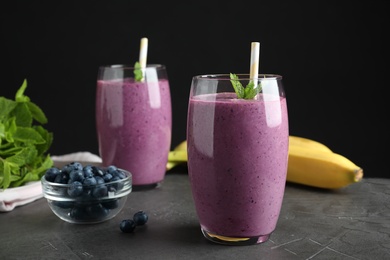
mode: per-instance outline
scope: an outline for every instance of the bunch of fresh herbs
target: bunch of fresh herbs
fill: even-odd
[[[4,190],[10,187],[16,187],[21,186],[30,181],[38,181],[53,164],[51,157],[47,152],[51,145],[53,140],[53,134],[41,126],[47,123],[47,119],[44,113],[35,103],[31,102],[29,97],[24,95],[27,85],[26,79],[16,93],[15,100],[8,99],[4,97],[0,97],[0,189]]]

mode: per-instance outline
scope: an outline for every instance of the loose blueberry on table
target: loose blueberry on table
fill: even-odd
[[[138,212],[134,214],[133,219],[137,225],[142,225],[146,224],[146,223],[148,220],[148,215],[143,211],[138,211]]]
[[[125,219],[121,221],[120,226],[120,230],[125,233],[130,233],[134,231],[136,227],[137,226],[141,226],[146,224],[148,220],[148,215],[143,211],[138,211],[133,215],[133,219]]]
[[[126,220],[122,220],[120,224],[120,230],[125,233],[129,233],[133,232],[136,226],[136,224],[134,220],[130,219],[124,219]]]

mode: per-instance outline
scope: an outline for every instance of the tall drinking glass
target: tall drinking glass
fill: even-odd
[[[208,239],[217,243],[232,245],[248,245],[261,243],[267,241],[276,227],[282,204],[284,194],[287,172],[289,132],[288,123],[287,103],[282,83],[282,75],[261,75],[253,82],[262,90],[251,99],[238,99],[228,73],[219,75],[202,75],[193,77],[190,91],[187,124],[188,169],[194,203],[203,235]],[[250,82],[249,75],[239,74],[236,81],[245,86]]]
[[[126,65],[118,65],[100,66],[98,73],[96,99],[96,122],[99,150],[104,166],[113,165],[132,172],[133,188],[152,187],[158,186],[164,180],[168,155],[171,143],[172,119],[170,87],[165,66],[160,64],[151,64],[146,67],[143,80],[137,81],[134,76],[136,72],[134,67]]]

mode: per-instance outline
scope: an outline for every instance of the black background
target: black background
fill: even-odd
[[[179,1],[175,4],[165,1],[112,1],[2,1],[0,8],[1,29],[0,34],[0,95],[12,99],[24,79],[28,80],[26,95],[43,109],[50,122],[45,127],[54,134],[54,142],[50,150],[52,156],[81,151],[89,151],[98,155],[98,148],[94,118],[95,93],[97,70],[100,65],[125,63],[132,64],[138,59],[140,39],[145,36],[149,38],[148,63],[161,63],[167,66],[171,89],[173,113],[173,127],[172,148],[185,138],[185,131],[188,95],[192,76],[199,74],[220,73],[249,73],[250,55],[250,42],[257,41],[261,42],[260,73],[274,73],[283,75],[288,101],[290,134],[311,138],[324,143],[334,151],[347,157],[364,169],[365,177],[390,177],[387,166],[389,141],[389,109],[387,97],[388,87],[389,10],[387,1],[340,1],[336,3],[311,1]]]

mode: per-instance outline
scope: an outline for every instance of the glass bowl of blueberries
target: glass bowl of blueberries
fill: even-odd
[[[132,176],[130,172],[112,165],[107,167],[92,165],[84,165],[80,162],[69,162],[61,168],[56,167],[52,167],[47,170],[41,179],[43,195],[47,200],[50,208],[59,218],[67,222],[77,224],[93,224],[103,222],[116,216],[123,208],[127,199],[127,195],[132,191]]]

